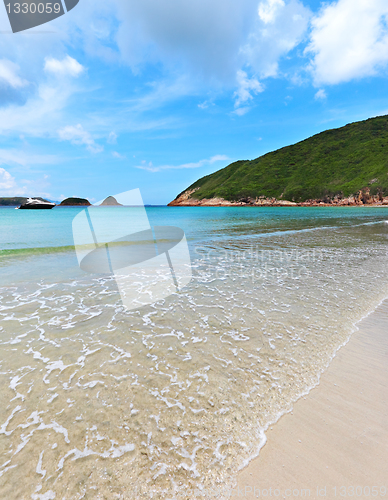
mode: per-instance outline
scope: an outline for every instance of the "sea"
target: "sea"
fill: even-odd
[[[80,269],[74,247],[72,222],[85,207],[57,207],[52,210],[17,210],[0,207],[0,497],[8,500],[149,499],[233,498],[237,472],[258,455],[266,440],[266,430],[285,413],[292,411],[294,402],[314,388],[338,350],[347,343],[359,322],[388,297],[388,207],[145,207],[151,226],[174,226],[184,230],[190,253],[192,280],[185,286],[158,301],[130,309],[124,306],[115,277],[109,272],[88,272]],[[119,213],[130,215],[135,208],[99,207],[110,218]]]

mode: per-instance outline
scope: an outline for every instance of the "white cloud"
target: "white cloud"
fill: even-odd
[[[63,16],[50,24],[56,31],[55,35],[35,36],[21,33],[10,47],[5,37],[0,38],[0,53],[18,63],[23,69],[23,76],[33,83],[31,90],[38,89],[35,94],[29,93],[27,101],[20,99],[17,106],[13,100],[10,106],[0,109],[0,133],[22,133],[28,136],[51,137],[66,123],[81,123],[92,133],[107,137],[111,129],[120,134],[125,130],[146,130],[176,126],[176,121],[172,115],[144,118],[147,113],[189,95],[198,98],[213,89],[215,95],[226,88],[232,95],[235,88],[237,71],[244,69],[249,75],[255,74],[260,79],[278,74],[278,61],[303,38],[310,12],[299,0],[199,0],[193,2],[170,0],[168,4],[151,0],[95,0],[95,2],[81,2],[70,16]],[[130,65],[134,72],[143,73],[141,82],[135,93],[136,99],[129,97],[122,105],[127,113],[117,113],[118,103],[103,104],[88,123],[73,103],[80,88],[75,88],[75,82],[64,77],[78,77],[85,71],[85,67],[67,53],[69,47],[76,47],[86,55],[120,64],[124,73],[124,63]],[[150,84],[150,92],[138,93],[152,64],[160,69],[164,79]],[[13,78],[15,86],[22,82]],[[15,66],[13,77],[18,76]],[[250,96],[256,93],[251,88]],[[112,135],[107,142],[114,140]]]
[[[85,127],[101,136],[109,137],[109,131],[114,126],[121,131],[133,131],[159,129],[176,126],[176,120],[169,116],[158,118],[144,119],[141,115],[144,111],[153,110],[162,103],[162,94],[159,102],[155,95],[149,95],[132,102],[123,109],[123,103],[109,102],[94,114],[92,119],[85,118],[84,114],[76,108],[69,108],[70,102],[80,93],[90,90],[77,87],[65,79],[58,79],[48,84],[44,81],[36,88],[36,92],[22,105],[13,104],[0,108],[0,134],[13,134],[35,137],[57,137],[57,131],[64,128],[62,123],[71,121],[76,122],[86,119]],[[78,131],[74,132],[79,135],[85,135]],[[97,150],[102,150],[101,146],[96,146]],[[173,100],[173,93],[168,97]]]
[[[117,38],[120,51],[125,60],[135,69],[140,69],[144,61],[160,61],[169,68],[183,67],[196,77],[223,79],[227,78],[232,79],[236,69],[236,62],[240,45],[244,42],[247,33],[252,29],[257,7],[257,0],[211,0],[197,0],[193,2],[178,0],[171,0],[167,3],[153,0],[132,1],[116,0],[121,23]]]
[[[148,86],[151,90],[142,96],[140,96],[130,102],[131,104],[130,109],[131,113],[142,113],[150,111],[186,96],[195,94],[193,83],[185,74],[176,78],[159,81],[155,81],[148,83]]]
[[[325,100],[327,97],[326,91],[323,89],[321,89],[317,91],[314,97],[316,101],[317,100]]]
[[[28,136],[43,137],[52,136],[57,128],[57,124],[63,121],[63,112],[68,103],[70,96],[75,92],[71,85],[66,85],[59,80],[56,86],[50,86],[44,83],[40,84],[37,89],[36,93],[32,96],[22,105],[13,104],[6,107],[0,108],[0,134],[15,132],[19,135],[24,134]]]
[[[13,177],[9,171],[0,166],[0,196],[37,196],[52,197],[47,191],[47,187],[51,185],[48,180],[50,176],[45,173],[39,177],[31,179],[21,179]],[[16,172],[20,172],[29,173],[31,165],[53,165],[59,162],[59,158],[52,155],[45,155],[37,154],[31,151],[15,149],[0,149],[0,165],[5,165],[12,166]]]
[[[112,154],[112,156],[118,159],[126,159],[126,156],[124,155],[122,155],[116,151],[113,151]]]
[[[238,87],[234,95],[235,98],[236,96],[235,107],[238,108],[243,104],[244,104],[253,99],[253,95],[264,91],[264,87],[255,77],[249,78],[246,72],[239,70],[237,73],[237,81]]]
[[[210,105],[209,101],[207,100],[203,102],[199,104],[198,103],[198,108],[203,109],[208,109],[209,107],[209,103]],[[214,105],[214,103],[210,103],[213,105]]]
[[[171,0],[168,4],[151,0],[133,1],[115,0],[121,21],[117,39],[120,52],[123,57],[135,70],[140,71],[144,62],[161,62],[167,67],[172,68],[183,67],[193,80],[204,79],[208,82],[230,85],[233,81],[237,70],[249,65],[262,77],[277,75],[279,59],[295,47],[303,38],[306,32],[311,13],[300,0],[236,0],[198,0],[194,2],[184,2],[180,0]]]
[[[47,198],[51,198],[50,194],[46,192],[45,188],[49,185],[45,177],[32,180],[23,179],[18,182],[10,173],[10,172],[0,167],[0,196],[10,197],[19,196],[42,196]]]
[[[246,106],[245,107],[241,107],[234,110],[233,113],[234,114],[236,114],[238,116],[242,116],[249,112],[251,108],[252,107]]]
[[[19,70],[20,69],[18,65],[6,59],[0,59],[0,84],[2,83],[6,85],[17,89],[28,85],[28,82],[20,77],[18,74]]]
[[[176,166],[171,165],[155,166],[150,161],[148,164],[143,160],[142,164],[135,167],[136,168],[152,172],[158,172],[162,170],[181,169],[194,169],[213,164],[220,161],[227,161],[230,159],[224,155],[215,155],[209,159],[205,159],[195,163],[189,163],[183,164]]]
[[[0,192],[2,192],[7,191],[11,189],[16,188],[16,184],[15,180],[8,171],[7,172],[4,168],[0,168]]]
[[[116,144],[118,136],[117,135],[114,131],[111,131],[109,134],[107,141],[108,144]]]
[[[388,2],[384,0],[339,0],[329,4],[325,4],[318,15],[312,21],[312,27],[311,40],[306,52],[313,53],[311,68],[316,84],[335,84],[376,74],[379,69],[388,65]]]
[[[106,82],[94,81],[87,87],[73,77],[82,75],[85,69],[77,60],[67,54],[68,47],[77,48],[80,52],[107,60],[110,56],[102,50],[104,42],[110,46],[111,55],[116,54],[114,62],[119,64],[123,75],[126,71],[115,42],[115,36],[117,24],[115,5],[116,0],[97,0],[91,4],[83,1],[72,13],[70,22],[69,16],[64,16],[49,24],[57,31],[54,35],[34,36],[29,33],[20,33],[10,45],[8,37],[0,37],[0,91],[4,83],[24,92],[19,95],[3,93],[0,108],[0,134],[8,136],[40,137],[45,139],[58,138],[58,129],[63,129],[64,125],[82,123],[92,136],[107,137],[112,130],[118,133],[125,131],[159,129],[176,125],[176,121],[169,115],[160,117],[140,116],[148,109],[154,111],[163,101],[163,96],[152,94],[150,99],[130,99],[132,91],[128,91],[126,103],[111,99],[111,93],[103,94],[99,107],[93,108],[92,115],[84,111],[90,104],[90,99],[78,106],[80,99],[79,94],[91,94],[94,90],[101,98],[102,88]],[[90,150],[101,150],[100,146],[94,145],[84,136],[86,143]],[[29,83],[28,94],[20,86]],[[28,78],[29,82],[23,79],[19,72],[19,65],[23,70],[23,78]],[[171,95],[168,99],[173,100],[174,92],[178,89],[171,88]],[[93,60],[93,65],[98,64],[98,60]],[[109,142],[115,138],[111,134]],[[9,59],[19,64],[10,63]],[[116,78],[111,81],[116,85]],[[110,33],[108,24],[112,28]]]
[[[312,12],[299,0],[264,0],[259,3],[255,24],[255,28],[250,33],[245,44],[240,48],[240,53],[243,58],[244,63],[250,65],[254,72],[262,78],[273,77],[278,75],[279,71],[279,62],[281,58],[285,56],[303,40],[306,34]]]
[[[278,12],[281,8],[285,6],[285,2],[282,0],[266,0],[268,1],[263,1],[259,3],[258,10],[258,14],[261,20],[266,24],[270,23],[274,21]]]
[[[96,0],[92,2],[81,2],[70,16],[63,16],[50,24],[56,29],[55,35],[43,37],[29,37],[23,34],[18,37],[18,47],[11,47],[12,56],[20,57],[31,45],[31,62],[27,61],[28,66],[35,67],[37,57],[47,56],[47,44],[49,44],[51,57],[46,59],[46,71],[78,75],[84,68],[69,56],[63,57],[66,46],[78,46],[88,55],[116,63],[124,61],[139,73],[151,64],[162,63],[164,68],[174,73],[186,74],[194,85],[204,81],[214,87],[233,84],[236,71],[254,63],[254,73],[265,74],[270,66],[274,72],[280,58],[299,42],[306,31],[310,13],[300,0],[198,0],[191,2],[180,0],[170,0],[166,3],[153,0]],[[0,52],[6,53],[8,43],[0,41]]]
[[[64,59],[60,60],[53,58],[46,58],[45,63],[44,70],[49,73],[52,73],[60,77],[68,76],[77,77],[83,72],[85,68],[73,58],[67,55]]]
[[[69,141],[73,144],[80,145],[85,145],[90,152],[95,153],[103,152],[103,148],[95,142],[90,133],[83,128],[81,124],[77,124],[76,126],[67,126],[57,131],[61,140],[65,140]]]

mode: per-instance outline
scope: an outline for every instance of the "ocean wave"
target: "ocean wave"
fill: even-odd
[[[210,243],[194,263],[194,281],[184,290],[154,304],[132,311],[124,310],[113,277],[84,276],[53,283],[24,284],[0,288],[0,382],[3,389],[0,411],[0,454],[1,496],[5,498],[82,498],[86,492],[92,498],[125,494],[132,498],[191,498],[220,485],[231,486],[238,470],[256,455],[265,442],[265,429],[285,412],[290,411],[294,402],[318,383],[320,375],[340,347],[348,341],[358,321],[376,307],[388,294],[388,270],[386,264],[386,230],[377,223],[366,230],[365,225],[276,235],[261,246],[269,253],[257,254],[244,238],[225,238],[223,245]],[[263,272],[267,264],[289,270],[299,262],[309,271],[301,275]]]

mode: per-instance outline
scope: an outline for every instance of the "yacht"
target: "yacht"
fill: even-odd
[[[29,198],[28,197],[27,201],[20,205],[21,206],[16,208],[21,209],[51,209],[56,206],[56,204],[50,202],[37,199]]]

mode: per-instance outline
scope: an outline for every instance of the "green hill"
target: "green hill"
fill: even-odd
[[[19,206],[22,204],[26,203],[26,202],[28,198],[24,197],[0,197],[0,206]],[[37,199],[41,201],[49,201],[40,197],[36,197],[33,199]]]
[[[203,177],[190,186],[183,192],[195,190],[189,197],[199,200],[203,199],[220,198],[231,201],[236,201],[247,198],[265,197],[300,202],[312,199],[331,199],[336,196],[349,197],[368,187],[371,195],[388,195],[388,115],[350,124],[338,129],[328,130],[296,144],[272,152],[253,160],[238,161],[210,175]]]

